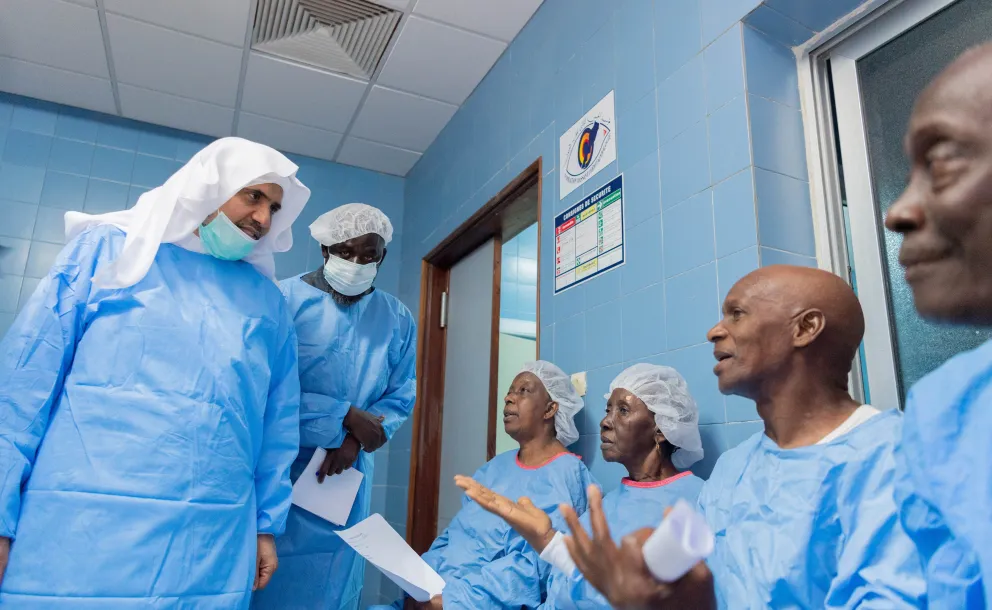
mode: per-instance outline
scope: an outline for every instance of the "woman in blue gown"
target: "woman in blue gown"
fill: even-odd
[[[537,361],[526,365],[514,379],[505,398],[503,421],[506,432],[521,445],[519,451],[509,451],[495,457],[475,473],[475,479],[501,492],[528,496],[533,505],[551,513],[555,524],[565,526],[556,508],[563,502],[585,508],[587,488],[593,479],[580,459],[565,448],[579,438],[573,419],[583,403],[572,386],[569,376],[551,362]],[[541,602],[549,569],[541,568],[538,554],[501,519],[484,511],[475,503],[464,501],[462,507],[449,526],[434,542],[422,558],[446,580],[443,593],[422,606],[435,609],[444,608],[491,610],[507,608],[537,607]]]
[[[672,368],[643,363],[635,365],[622,372],[611,383],[605,416],[601,422],[601,451],[605,461],[621,463],[629,472],[619,487],[603,497],[603,510],[615,541],[644,527],[655,527],[664,518],[664,511],[681,498],[694,504],[703,482],[686,468],[703,456],[698,427],[698,409],[683,378]],[[459,477],[458,483],[480,507],[507,520],[520,535],[541,551],[541,559],[554,565],[548,583],[547,597],[541,608],[548,610],[584,609],[610,610],[610,603],[587,582],[568,557],[560,527],[545,512],[523,500],[514,502],[492,490],[482,481]],[[579,521],[589,530],[589,516],[584,513]],[[576,506],[576,512],[583,514],[585,507]]]

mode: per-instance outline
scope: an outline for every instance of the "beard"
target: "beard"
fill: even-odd
[[[360,294],[352,296],[342,294],[330,287],[330,294],[335,303],[341,306],[348,307],[358,302],[371,291],[371,289]]]

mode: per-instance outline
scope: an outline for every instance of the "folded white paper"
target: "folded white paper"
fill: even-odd
[[[441,594],[445,583],[441,576],[434,571],[379,514],[374,514],[365,520],[348,529],[337,531],[338,535],[359,554],[371,563],[415,600],[419,602],[426,602],[436,595]]]
[[[713,553],[715,538],[702,515],[697,512],[684,500],[679,500],[667,516],[646,541],[642,550],[645,561],[652,574],[662,582],[674,582],[683,576],[695,565]]]
[[[318,448],[306,468],[293,487],[292,503],[336,525],[346,525],[364,476],[360,471],[350,468],[337,475],[326,477],[323,483],[319,483],[316,474],[327,453],[325,449]]]

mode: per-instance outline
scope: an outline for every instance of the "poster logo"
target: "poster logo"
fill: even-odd
[[[570,147],[568,161],[565,167],[565,171],[567,175],[567,180],[576,182],[581,180],[590,169],[594,172],[612,136],[612,130],[607,120],[593,120],[586,124]]]
[[[614,103],[614,94],[612,90],[580,119],[559,137],[559,198],[563,199],[602,169],[616,160],[616,125]]]

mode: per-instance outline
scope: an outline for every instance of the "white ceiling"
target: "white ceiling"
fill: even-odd
[[[371,80],[360,79],[295,64],[250,50],[254,0],[0,0],[0,90],[213,136],[240,135],[284,150],[403,176],[413,166],[539,6],[542,0],[371,0],[405,13],[389,47]]]

